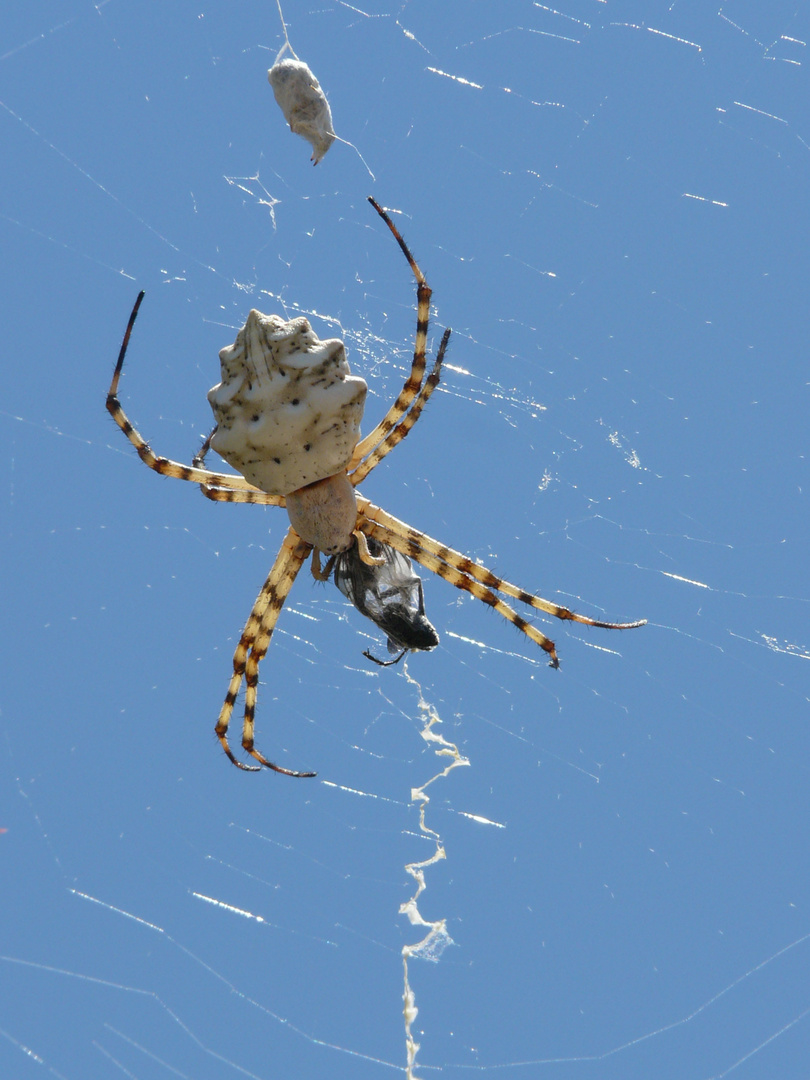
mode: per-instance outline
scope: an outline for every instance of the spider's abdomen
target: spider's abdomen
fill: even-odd
[[[267,493],[282,496],[346,470],[359,437],[367,387],[365,380],[350,373],[343,343],[338,339],[319,340],[305,317],[288,321],[252,309],[234,344],[220,351],[222,381],[207,394],[218,425],[210,446],[251,483]]]

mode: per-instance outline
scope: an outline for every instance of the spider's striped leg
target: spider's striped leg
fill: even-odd
[[[203,442],[198,452],[194,457],[192,461],[193,468],[205,468],[205,459],[211,448],[212,440],[218,429],[218,425],[215,425]]]
[[[118,397],[118,388],[127,349],[132,331],[144,293],[140,292],[132,310],[122,343],[114,373],[107,397],[106,406],[113,419],[136,450],[140,458],[147,466],[160,474],[192,482],[213,484],[221,487],[247,491],[256,490],[241,475],[218,473],[191,467],[155,454],[128,418],[122,407]]]
[[[286,503],[284,497],[271,495],[260,490],[240,490],[201,483],[200,488],[203,495],[212,501],[222,502],[252,504],[284,507]]]
[[[229,760],[239,768],[248,771],[260,771],[259,766],[249,766],[236,759],[230,748],[227,737],[228,726],[244,675],[247,657],[261,625],[261,620],[271,600],[273,586],[272,579],[279,559],[266,580],[255,602],[237,646],[233,659],[233,674],[230,681],[228,691],[216,725],[216,733]]]
[[[549,654],[551,667],[559,667],[559,662],[553,642],[479,581],[463,573],[424,549],[412,538],[405,538],[361,514],[358,526],[368,535],[400,551],[460,589],[468,592],[491,607]]]
[[[420,416],[432,393],[440,381],[442,364],[451,332],[448,327],[443,335],[434,365],[411,407],[402,419],[374,449],[371,453],[349,476],[350,481],[355,486],[362,482],[377,464],[399,443],[406,437]]]
[[[529,606],[563,620],[568,620],[595,627],[622,630],[646,626],[647,619],[624,623],[600,621],[574,612],[567,608],[530,593],[506,581],[462,554],[419,532],[358,496],[358,505],[361,513],[437,558],[442,563],[446,564],[492,589],[519,600]]]
[[[278,506],[282,507],[286,505],[284,497],[269,494],[251,486],[250,490],[237,489],[232,486],[219,486],[208,483],[200,483],[200,489],[203,495],[213,501],[248,503]],[[192,464],[194,468],[204,469],[205,458],[211,447],[212,439],[218,428],[214,427],[204,441],[200,449],[193,459]]]
[[[314,579],[319,582],[324,582],[328,581],[332,573],[337,556],[333,554],[327,561],[323,568],[320,561],[320,553],[317,548],[313,548],[312,555],[311,572]]]
[[[261,618],[260,626],[251,647],[244,670],[246,688],[242,743],[243,748],[264,766],[289,776],[300,777],[314,777],[316,773],[292,771],[274,764],[264,757],[254,746],[254,720],[258,686],[259,666],[268,649],[277,620],[297,574],[312,549],[311,545],[302,540],[294,530],[290,528],[267,583],[270,587],[268,600]]]
[[[256,600],[233,657],[233,673],[215,731],[229,760],[238,767],[247,771],[259,771],[257,767],[247,765],[236,759],[229,746],[227,735],[230,719],[241,684],[251,663],[252,652],[260,640],[263,646],[253,665],[257,682],[259,661],[267,650],[272,630],[295,578],[310,549],[291,528],[287,534],[274,564]],[[245,717],[242,744],[245,750],[266,766],[276,771],[295,776],[308,776],[314,774],[293,772],[271,763],[253,748],[253,721],[256,694],[254,682],[250,707],[246,696]]]
[[[373,198],[369,196],[368,200],[388,226],[408,261],[417,283],[417,324],[413,358],[411,370],[399,395],[382,420],[367,436],[360,441],[355,449],[349,468],[355,466],[379,443],[384,439],[407,410],[422,385],[426,363],[426,348],[429,320],[431,291],[421,271],[400,234],[388,215]]]

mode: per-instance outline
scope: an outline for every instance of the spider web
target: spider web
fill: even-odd
[[[7,164],[1,213],[7,381],[2,409],[4,588],[1,830],[4,1006],[0,1060],[2,1076],[268,1077],[486,1075],[605,1078],[804,1077],[808,1031],[808,772],[807,366],[808,13],[800,4],[516,3],[284,6],[290,40],[328,93],[337,133],[363,154],[337,142],[314,170],[308,145],[287,131],[264,77],[284,39],[274,4],[35,3],[3,8],[0,107]],[[262,671],[256,744],[286,767],[318,769],[316,781],[241,775],[224,761],[212,734],[237,637],[286,528],[284,512],[207,503],[193,488],[146,471],[102,408],[116,352],[136,290],[147,289],[121,389],[126,409],[158,452],[189,462],[211,422],[204,396],[248,308],[309,315],[321,336],[344,335],[352,367],[370,381],[365,430],[384,412],[407,371],[415,324],[413,279],[395,244],[363,200],[369,192],[390,208],[434,290],[432,344],[452,324],[447,376],[413,433],[365,484],[363,493],[394,514],[538,592],[598,618],[649,618],[647,628],[621,635],[542,622],[562,657],[558,673],[511,626],[437,578],[425,581],[428,614],[443,638],[435,653],[380,671],[361,656],[382,644],[333,586],[298,580]]]

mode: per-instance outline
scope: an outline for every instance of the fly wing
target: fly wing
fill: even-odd
[[[347,551],[337,557],[334,567],[334,580],[337,587],[350,600],[360,613],[370,619],[388,636],[388,649],[391,654],[414,650],[431,650],[437,646],[439,639],[435,629],[426,617],[421,579],[414,571],[410,560],[406,555],[370,537],[368,543],[371,555],[385,559],[379,566],[368,565],[361,560],[356,543]]]

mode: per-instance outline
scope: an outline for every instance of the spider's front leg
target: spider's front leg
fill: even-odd
[[[285,775],[296,777],[313,777],[315,773],[289,770],[268,760],[254,747],[254,722],[257,694],[259,665],[266,653],[279,615],[297,575],[312,548],[290,527],[275,562],[257,598],[234,654],[233,663],[234,672],[215,729],[216,734],[229,760],[239,768],[248,771],[259,771],[258,767],[245,764],[237,759],[230,748],[227,736],[229,723],[242,681],[246,683],[245,706],[242,739],[242,747],[263,766]]]
[[[352,484],[356,486],[360,484],[385,456],[407,436],[421,415],[435,388],[439,385],[445,354],[451,334],[451,328],[445,328],[433,367],[405,415],[387,434],[349,475]]]
[[[398,230],[387,213],[371,196],[368,200],[386,224],[399,245],[409,264],[417,284],[417,323],[412,366],[405,383],[397,398],[384,417],[370,433],[358,442],[348,469],[355,468],[372,449],[384,440],[408,409],[422,386],[426,364],[426,350],[432,292],[422,272]]]
[[[256,488],[250,487],[246,490],[229,485],[225,486],[218,483],[203,483],[198,484],[202,494],[211,501],[218,502],[241,503],[285,507],[284,496],[272,495]],[[205,459],[211,448],[211,441],[217,431],[216,426],[205,439],[200,449],[193,459],[191,467],[205,472]]]
[[[156,454],[127,416],[118,398],[118,388],[131,335],[145,292],[140,291],[130,315],[106,399],[106,407],[115,422],[135,449],[141,459],[149,468],[162,475],[223,489],[249,493],[257,490],[243,476],[214,472],[198,467],[191,467]]]

